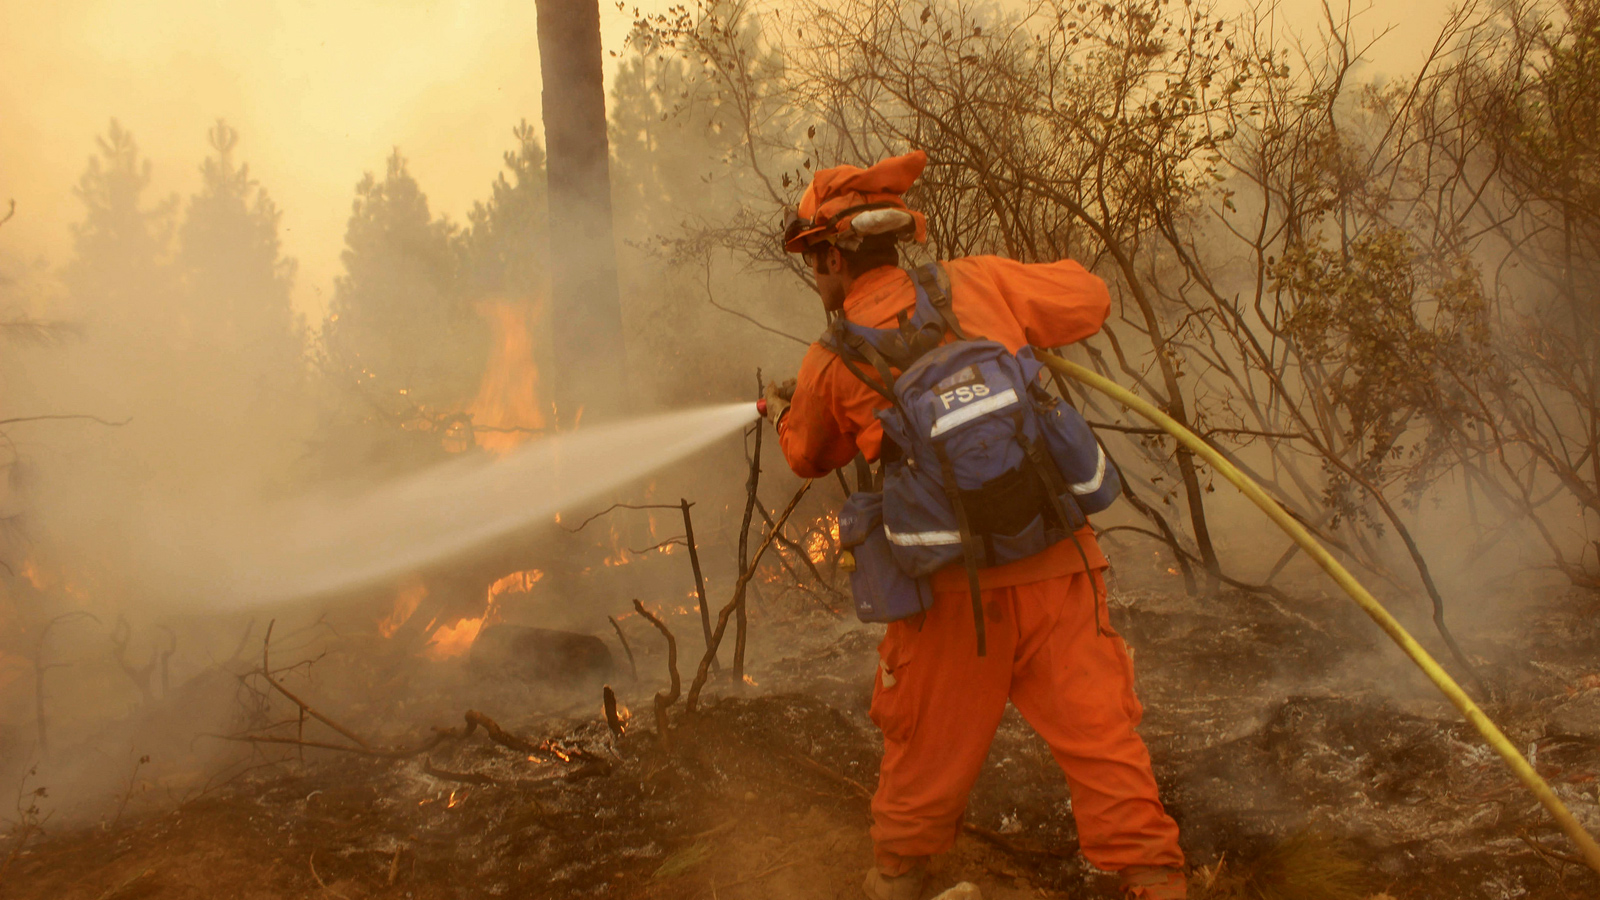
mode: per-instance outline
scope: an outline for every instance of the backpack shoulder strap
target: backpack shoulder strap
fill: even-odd
[[[899,400],[893,395],[894,378],[888,363],[872,344],[860,335],[851,330],[850,323],[841,316],[833,321],[819,342],[824,348],[834,353],[854,376],[884,398],[897,405]],[[879,374],[881,381],[874,381],[858,366],[857,362],[870,362]]]
[[[967,335],[954,314],[948,274],[941,263],[935,262],[917,268],[911,274],[930,304],[942,319],[946,328],[959,340],[969,340],[974,339]]]

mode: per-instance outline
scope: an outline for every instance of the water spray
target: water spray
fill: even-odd
[[[1588,865],[1600,874],[1600,846],[1522,754],[1456,682],[1363,585],[1274,500],[1261,487],[1200,438],[1148,402],[1114,382],[1080,365],[1045,354],[1040,359],[1051,369],[1106,394],[1163,429],[1189,450],[1207,461],[1297,543],[1345,591],[1414,662],[1499,755],[1517,779],[1535,796],[1579,849]]]
[[[471,552],[541,523],[553,523],[557,514],[697,452],[744,427],[759,415],[759,404],[745,401],[670,412],[546,436],[497,459],[475,455],[443,463],[355,494],[320,494],[280,506],[240,526],[235,536],[216,523],[204,523],[208,531],[150,548],[150,554],[181,554],[188,563],[159,566],[161,572],[183,572],[194,595],[215,603],[220,593],[241,605],[337,593],[388,582],[406,573]]]

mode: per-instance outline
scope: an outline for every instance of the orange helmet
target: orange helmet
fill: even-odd
[[[926,166],[927,158],[923,151],[918,150],[904,155],[885,159],[866,169],[844,165],[818,171],[803,196],[798,209],[786,210],[783,239],[786,252],[807,252],[822,243],[830,243],[854,250],[867,235],[889,234],[921,243],[926,240],[926,221],[922,214],[908,208],[902,198]]]

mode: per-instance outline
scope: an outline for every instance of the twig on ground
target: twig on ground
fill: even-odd
[[[325,884],[315,868],[314,861],[315,850],[312,850],[308,859],[308,863],[312,876],[319,887],[324,891],[344,900],[349,900],[344,894],[334,890]]]
[[[1074,858],[1077,853],[1076,842],[1070,850],[1059,850],[1026,846],[1012,841],[1007,835],[970,823],[962,823],[962,830],[1001,849],[1011,855],[1023,857],[1044,857],[1066,859]]]
[[[437,779],[465,783],[481,785],[494,785],[500,782],[496,779],[487,775],[475,773],[456,772],[437,768],[432,764],[431,759],[425,759],[423,767],[424,773]]]
[[[356,746],[272,735],[250,734],[220,735],[211,734],[206,736],[243,743],[280,745],[313,749],[321,749],[392,760],[409,759],[430,751],[446,741],[463,739],[470,736],[481,727],[489,739],[500,745],[524,754],[536,754],[565,762],[577,759],[592,762],[601,758],[585,750],[575,748],[569,751],[549,742],[534,744],[505,731],[492,719],[477,710],[468,710],[464,715],[464,727],[435,727],[433,736],[416,747],[389,750],[376,748],[366,745]]]
[[[667,716],[667,709],[679,699],[681,686],[680,675],[677,665],[677,651],[675,637],[660,618],[646,610],[639,600],[635,599],[633,603],[637,612],[653,624],[666,638],[668,649],[668,664],[670,683],[669,689],[664,692],[658,691],[654,697],[653,702],[658,734],[664,746],[670,749],[671,742]]]
[[[790,752],[786,758],[803,768],[821,775],[849,789],[860,799],[870,800],[873,795],[872,791],[860,783],[814,760]]]
[[[710,667],[734,609],[742,603],[747,587],[762,557],[812,484],[813,480],[807,479],[799,488],[775,522],[775,527],[769,532],[757,549],[749,565],[741,574],[735,587],[733,599],[720,611],[711,643],[700,663],[686,701],[686,710],[691,713],[696,712],[699,695],[710,672]]]
[[[799,864],[798,859],[772,866],[752,876],[732,882],[715,886],[724,889],[757,881],[783,870],[790,868]]]
[[[1547,861],[1553,859],[1565,863],[1581,867],[1587,867],[1587,863],[1582,859],[1547,848],[1525,831],[1519,829],[1517,833],[1519,838],[1537,854]]]

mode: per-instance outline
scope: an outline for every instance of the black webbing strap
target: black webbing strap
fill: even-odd
[[[915,269],[915,276],[932,306],[940,315],[949,331],[959,340],[970,340],[954,315],[951,296],[946,283],[943,267],[936,263]]]
[[[976,548],[969,521],[956,481],[952,464],[941,441],[932,441],[933,446],[941,467],[943,485],[956,515],[973,607],[978,657],[986,656],[986,628],[978,572]]]
[[[853,462],[857,484],[857,490],[864,492],[876,490],[874,475],[871,466],[859,451]]]
[[[1099,636],[1107,636],[1101,626],[1100,611],[1103,591],[1096,587],[1092,567],[1085,551],[1072,528],[1072,521],[1068,516],[1066,502],[1076,505],[1076,501],[1054,461],[1048,455],[1041,442],[1036,440],[1030,441],[1023,429],[1022,413],[1018,412],[1012,415],[1016,424],[1018,442],[1022,445],[1026,456],[1043,482],[1052,507],[1083,562],[1085,574],[1090,580],[1094,604],[1094,614],[1096,631]],[[1079,514],[1087,521],[1079,508]]]
[[[886,389],[886,395],[898,405],[898,400],[893,394],[895,379],[892,372],[890,363],[883,356],[871,343],[858,337],[853,336],[851,346],[872,364],[879,374]]]

